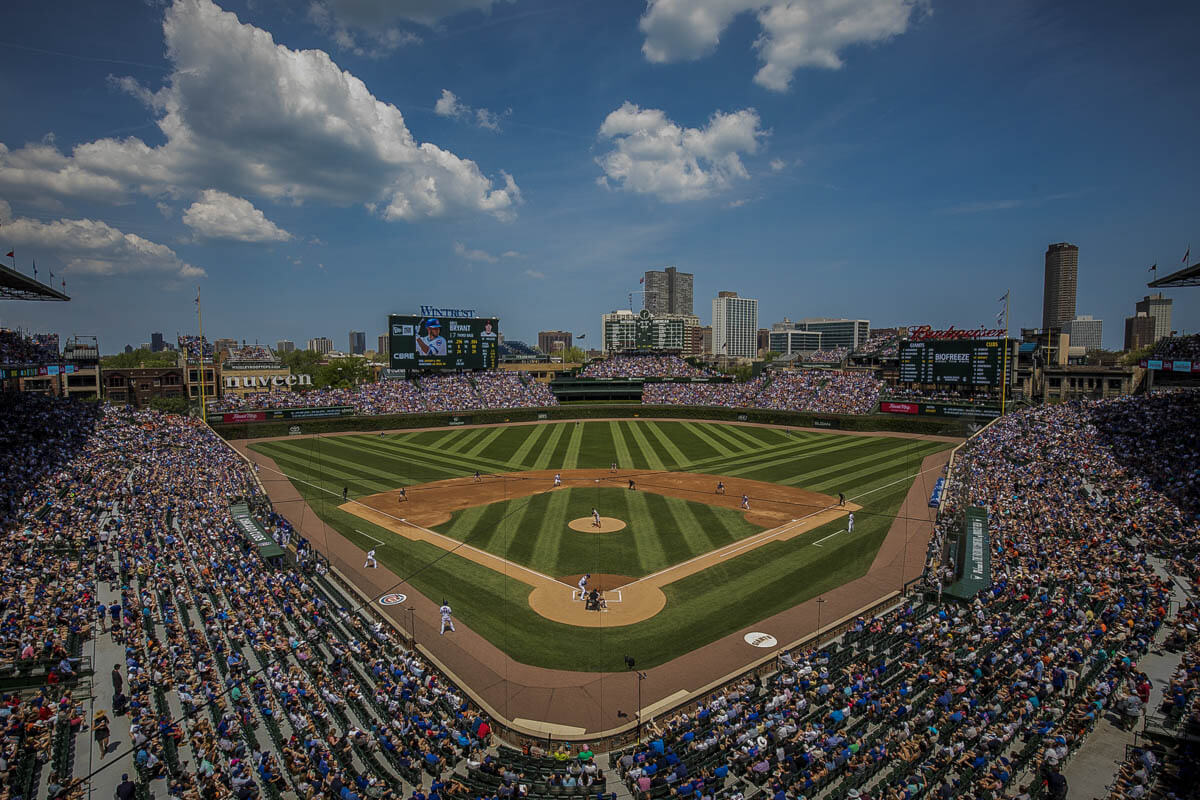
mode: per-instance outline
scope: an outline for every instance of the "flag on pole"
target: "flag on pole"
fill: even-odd
[[[15,251],[9,251],[6,255],[6,257],[13,258],[15,258]]]
[[[1010,292],[1011,291],[1006,291],[1006,292],[1003,296],[999,298],[998,302],[1002,303],[1006,302],[1009,296]]]
[[[585,338],[586,337],[586,333],[579,333],[581,334],[577,334],[575,338],[579,340],[581,340]]]
[[[35,280],[38,273],[38,271],[36,265],[36,260],[33,260],[33,274],[35,278]]]
[[[1155,264],[1154,264],[1150,266],[1148,271],[1152,271],[1156,272],[1157,266],[1156,262]]]
[[[1189,260],[1190,256],[1190,243],[1182,260],[1183,264],[1186,266]]]

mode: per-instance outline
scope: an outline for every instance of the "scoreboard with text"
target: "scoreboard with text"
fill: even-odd
[[[903,383],[932,384],[952,384],[978,386],[999,387],[1003,381],[1003,364],[1004,339],[976,339],[972,340],[931,341],[901,341],[899,348],[899,381]]]
[[[393,369],[418,370],[431,369],[463,369],[472,370],[495,369],[498,357],[498,318],[437,317],[390,315],[388,319],[389,341],[389,367]]]

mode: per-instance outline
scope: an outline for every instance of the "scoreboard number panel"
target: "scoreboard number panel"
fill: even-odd
[[[426,317],[421,316],[389,315],[389,368],[394,369],[416,370],[433,369],[467,369],[472,370],[495,369],[498,361],[499,326],[497,318]]]
[[[901,341],[899,352],[899,381],[905,383],[932,384],[951,384],[998,387],[1002,384],[1003,362],[1003,339],[989,340],[931,341]]]

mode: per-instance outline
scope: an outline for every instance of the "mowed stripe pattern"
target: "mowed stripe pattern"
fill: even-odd
[[[253,446],[273,458],[288,475],[311,481],[329,492],[347,489],[352,497],[479,472],[485,475],[534,469],[605,468],[615,462],[619,467],[708,473],[780,483],[836,495],[840,491],[868,492],[901,475],[915,474],[923,457],[944,447],[940,443],[894,437],[866,437],[691,422],[617,421],[527,425],[387,435],[355,435],[274,441]],[[723,539],[718,530],[708,534]]]

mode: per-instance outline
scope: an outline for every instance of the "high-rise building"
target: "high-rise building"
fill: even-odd
[[[1173,299],[1164,297],[1161,292],[1154,295],[1149,295],[1135,304],[1135,312],[1142,312],[1155,319],[1154,342],[1171,335],[1172,313]]]
[[[1154,317],[1148,315],[1144,312],[1137,312],[1134,316],[1125,318],[1125,330],[1124,349],[1127,351],[1139,349],[1154,343],[1154,333],[1156,325],[1156,321]]]
[[[348,353],[352,355],[360,355],[364,353],[366,349],[366,344],[365,331],[349,331],[349,346]]]
[[[661,271],[646,271],[644,275],[644,307],[654,315],[672,314],[685,315],[693,315],[693,290],[694,274],[678,272],[675,267],[668,267]]]
[[[1062,325],[1062,332],[1070,335],[1069,344],[1073,347],[1081,346],[1090,349],[1100,349],[1102,345],[1102,320],[1095,319],[1090,315],[1080,315]]]
[[[739,297],[736,292],[720,291],[712,303],[713,350],[715,355],[739,358],[755,358],[757,354],[758,300]]]
[[[386,334],[382,334],[378,336],[377,343],[377,354],[386,358],[389,354],[389,336]]]
[[[151,341],[150,343],[152,352],[160,352],[165,349],[164,338],[162,332],[153,332],[151,336]]]
[[[557,330],[551,331],[539,331],[538,336],[538,349],[547,354],[552,354],[564,351],[572,346],[573,337],[570,332]]]
[[[822,333],[821,347],[825,349],[843,347],[855,350],[869,339],[870,331],[870,320],[835,319],[831,318],[808,318],[792,324],[796,330]]]
[[[777,323],[769,333],[769,350],[785,355],[790,355],[794,353],[808,353],[822,349],[822,343],[823,333],[816,331],[797,330],[793,328],[782,328]]]
[[[1048,245],[1045,257],[1042,329],[1061,329],[1076,316],[1076,302],[1078,259],[1078,246],[1063,242]]]
[[[293,341],[289,340],[279,340],[276,344],[276,353],[286,353],[295,351],[295,345]]]
[[[323,355],[330,353],[333,349],[333,345],[332,340],[327,337],[317,337],[309,339],[307,350]]]

